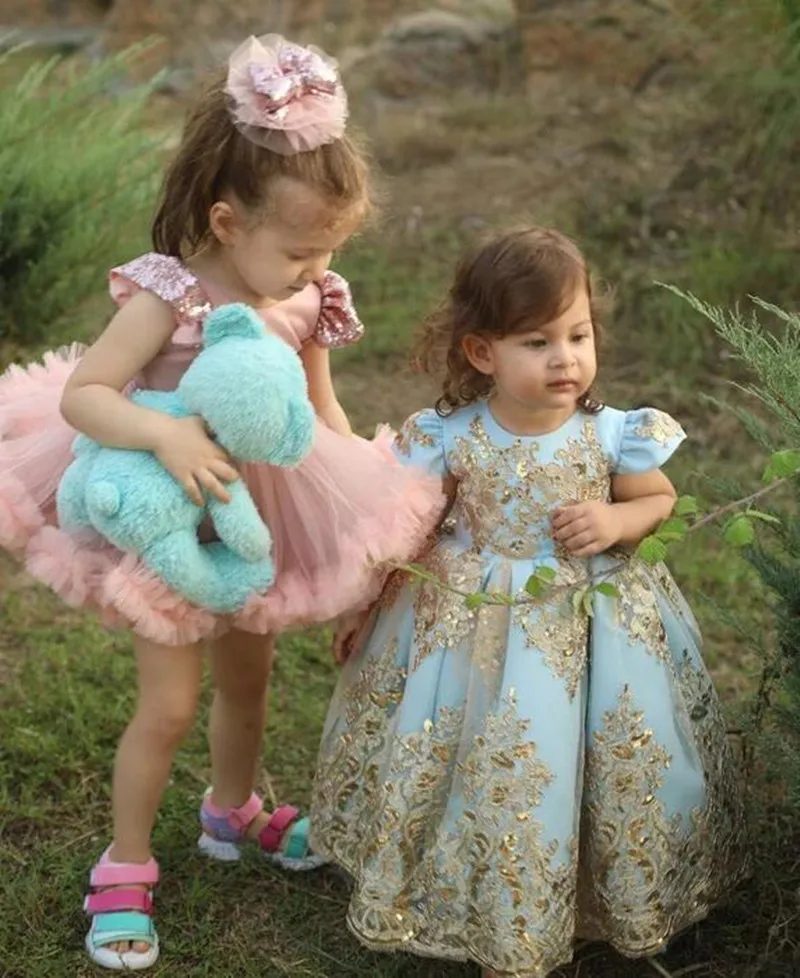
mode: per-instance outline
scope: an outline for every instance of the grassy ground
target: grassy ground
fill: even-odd
[[[642,93],[597,89],[564,73],[542,90],[390,110],[379,121],[362,118],[389,173],[386,222],[350,246],[338,265],[352,284],[369,333],[362,346],[336,356],[337,387],[357,426],[366,433],[379,420],[397,421],[430,400],[433,387],[403,370],[412,325],[441,290],[454,256],[483,224],[533,217],[575,230],[618,291],[618,305],[603,386],[609,401],[623,407],[647,400],[679,416],[692,437],[669,471],[682,490],[709,494],[705,473],[752,485],[761,475],[758,453],[730,416],[700,400],[701,394],[724,395],[735,370],[702,322],[653,284],[653,278],[678,282],[712,301],[731,302],[753,291],[775,301],[791,301],[796,263],[796,169],[785,141],[796,115],[774,43],[763,40],[782,10],[774,0],[720,4],[709,0],[702,23],[681,21],[693,43]],[[9,978],[71,978],[92,973],[80,951],[86,922],[80,908],[88,869],[106,841],[110,771],[115,745],[132,707],[132,668],[126,636],[108,635],[91,620],[67,610],[7,562],[0,562],[0,879],[0,974]],[[347,889],[332,872],[289,878],[248,857],[240,867],[205,865],[195,850],[196,812],[209,770],[200,717],[195,734],[181,751],[155,835],[164,874],[157,901],[165,952],[153,975],[421,978],[470,978],[474,968],[365,953],[343,928]],[[588,947],[562,978],[643,978],[657,974],[698,978],[779,978],[799,973],[796,857],[800,827],[783,806],[783,787],[762,748],[751,789],[757,876],[721,910],[654,962],[626,962],[601,948]],[[708,534],[688,541],[675,554],[673,568],[705,627],[707,658],[737,728],[759,678],[760,662],[740,633],[713,608],[742,616],[753,633],[769,636],[769,621],[763,594],[747,567]],[[276,670],[261,787],[269,797],[305,803],[327,697],[335,679],[324,631],[284,637]],[[55,337],[92,336],[111,309],[100,292]],[[152,125],[175,127],[175,106],[165,101],[152,106]],[[147,244],[143,226],[129,237],[131,255]],[[777,207],[773,184],[784,188]]]

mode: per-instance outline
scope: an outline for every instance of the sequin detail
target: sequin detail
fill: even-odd
[[[683,437],[683,430],[679,423],[667,414],[656,409],[650,408],[645,411],[642,420],[634,429],[634,434],[644,440],[652,440],[663,447],[674,439]]]
[[[413,446],[418,446],[432,450],[436,445],[436,437],[422,426],[422,417],[428,418],[428,412],[419,412],[408,419],[395,437],[395,446],[398,452],[406,457],[411,457]]]
[[[322,295],[319,318],[315,333],[316,342],[321,346],[327,348],[339,348],[356,343],[363,337],[364,327],[356,311],[349,285],[343,277],[328,269],[320,286]]]
[[[707,915],[714,904],[731,890],[748,869],[744,811],[739,789],[732,777],[733,763],[711,682],[686,659],[681,663],[679,683],[706,779],[694,785],[694,803],[688,812],[670,812],[663,796],[673,759],[652,728],[646,725],[645,712],[637,707],[629,686],[622,689],[615,708],[604,713],[601,729],[595,731],[587,752],[581,837],[587,841],[581,852],[581,870],[588,884],[580,888],[580,936],[607,940],[628,955],[651,955],[661,950],[672,935]]]
[[[392,735],[392,718],[401,699],[406,673],[396,665],[397,647],[391,644],[359,679],[345,705],[351,732],[331,743],[324,778],[317,781],[314,793],[331,801],[312,821],[312,835],[335,850],[341,866],[358,880],[348,914],[348,923],[363,942],[377,949],[398,948],[463,961],[466,946],[475,960],[508,974],[544,976],[555,961],[567,960],[571,951],[577,865],[577,832],[565,846],[546,838],[542,822],[534,815],[555,776],[529,737],[529,722],[518,716],[515,691],[509,689],[497,711],[482,719],[479,731],[465,739],[465,711],[444,707],[417,732]],[[449,810],[447,803],[456,785],[464,810]],[[327,817],[338,810],[351,812],[350,818]],[[355,745],[368,747],[361,754]],[[388,768],[381,760],[388,753]]]
[[[539,462],[540,443],[534,439],[517,439],[508,447],[497,446],[491,439],[480,414],[476,414],[469,423],[469,436],[455,438],[455,448],[449,468],[459,483],[453,513],[462,520],[477,547],[515,558],[529,558],[540,552],[543,540],[551,537],[549,526],[553,511],[561,501],[609,500],[611,459],[597,439],[594,425],[588,416],[575,435],[570,437],[549,462]]]
[[[123,305],[138,290],[148,290],[174,307],[176,314],[176,328],[171,339],[174,345],[200,348],[202,344],[202,328],[204,320],[213,307],[194,274],[177,258],[156,253],[149,253],[110,271],[110,289],[112,297],[119,305]]]

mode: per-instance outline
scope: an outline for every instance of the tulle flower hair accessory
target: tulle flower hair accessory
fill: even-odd
[[[226,85],[232,119],[239,132],[252,141],[284,156],[313,150],[344,135],[348,111],[346,94],[340,79],[336,61],[317,48],[298,46],[275,33],[256,38],[252,36],[235,50],[230,59]]]

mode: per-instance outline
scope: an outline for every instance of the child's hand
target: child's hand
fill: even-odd
[[[203,489],[223,502],[230,502],[230,496],[222,483],[235,481],[239,477],[226,452],[209,437],[202,419],[196,416],[182,418],[165,417],[154,447],[154,452],[161,463],[185,489],[190,499],[198,506],[204,505]]]
[[[370,609],[361,612],[345,615],[339,620],[334,637],[333,651],[336,663],[342,666],[346,663],[355,649],[355,642],[359,635],[370,614]]]
[[[563,545],[574,557],[589,557],[606,551],[620,540],[622,529],[621,522],[612,504],[599,501],[589,501],[562,507],[555,511],[552,522],[554,539]]]

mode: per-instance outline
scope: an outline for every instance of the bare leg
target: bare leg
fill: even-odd
[[[111,861],[121,863],[146,863],[151,855],[150,841],[157,810],[168,779],[175,750],[192,725],[198,700],[202,663],[199,645],[161,646],[136,637],[134,644],[138,675],[138,700],[135,713],[120,741],[114,767],[112,800],[113,820],[113,841],[109,854]],[[108,946],[119,954],[131,948],[127,942]],[[148,950],[147,944],[134,943],[132,950],[143,953]]]
[[[239,631],[233,631],[224,636],[212,649],[211,658],[212,675],[216,686],[209,724],[209,737],[212,765],[212,802],[220,808],[241,807],[249,798],[257,781],[263,734],[266,721],[267,697],[274,651],[274,639],[270,636],[255,635]],[[270,817],[262,812],[248,828],[248,835],[255,839]]]

